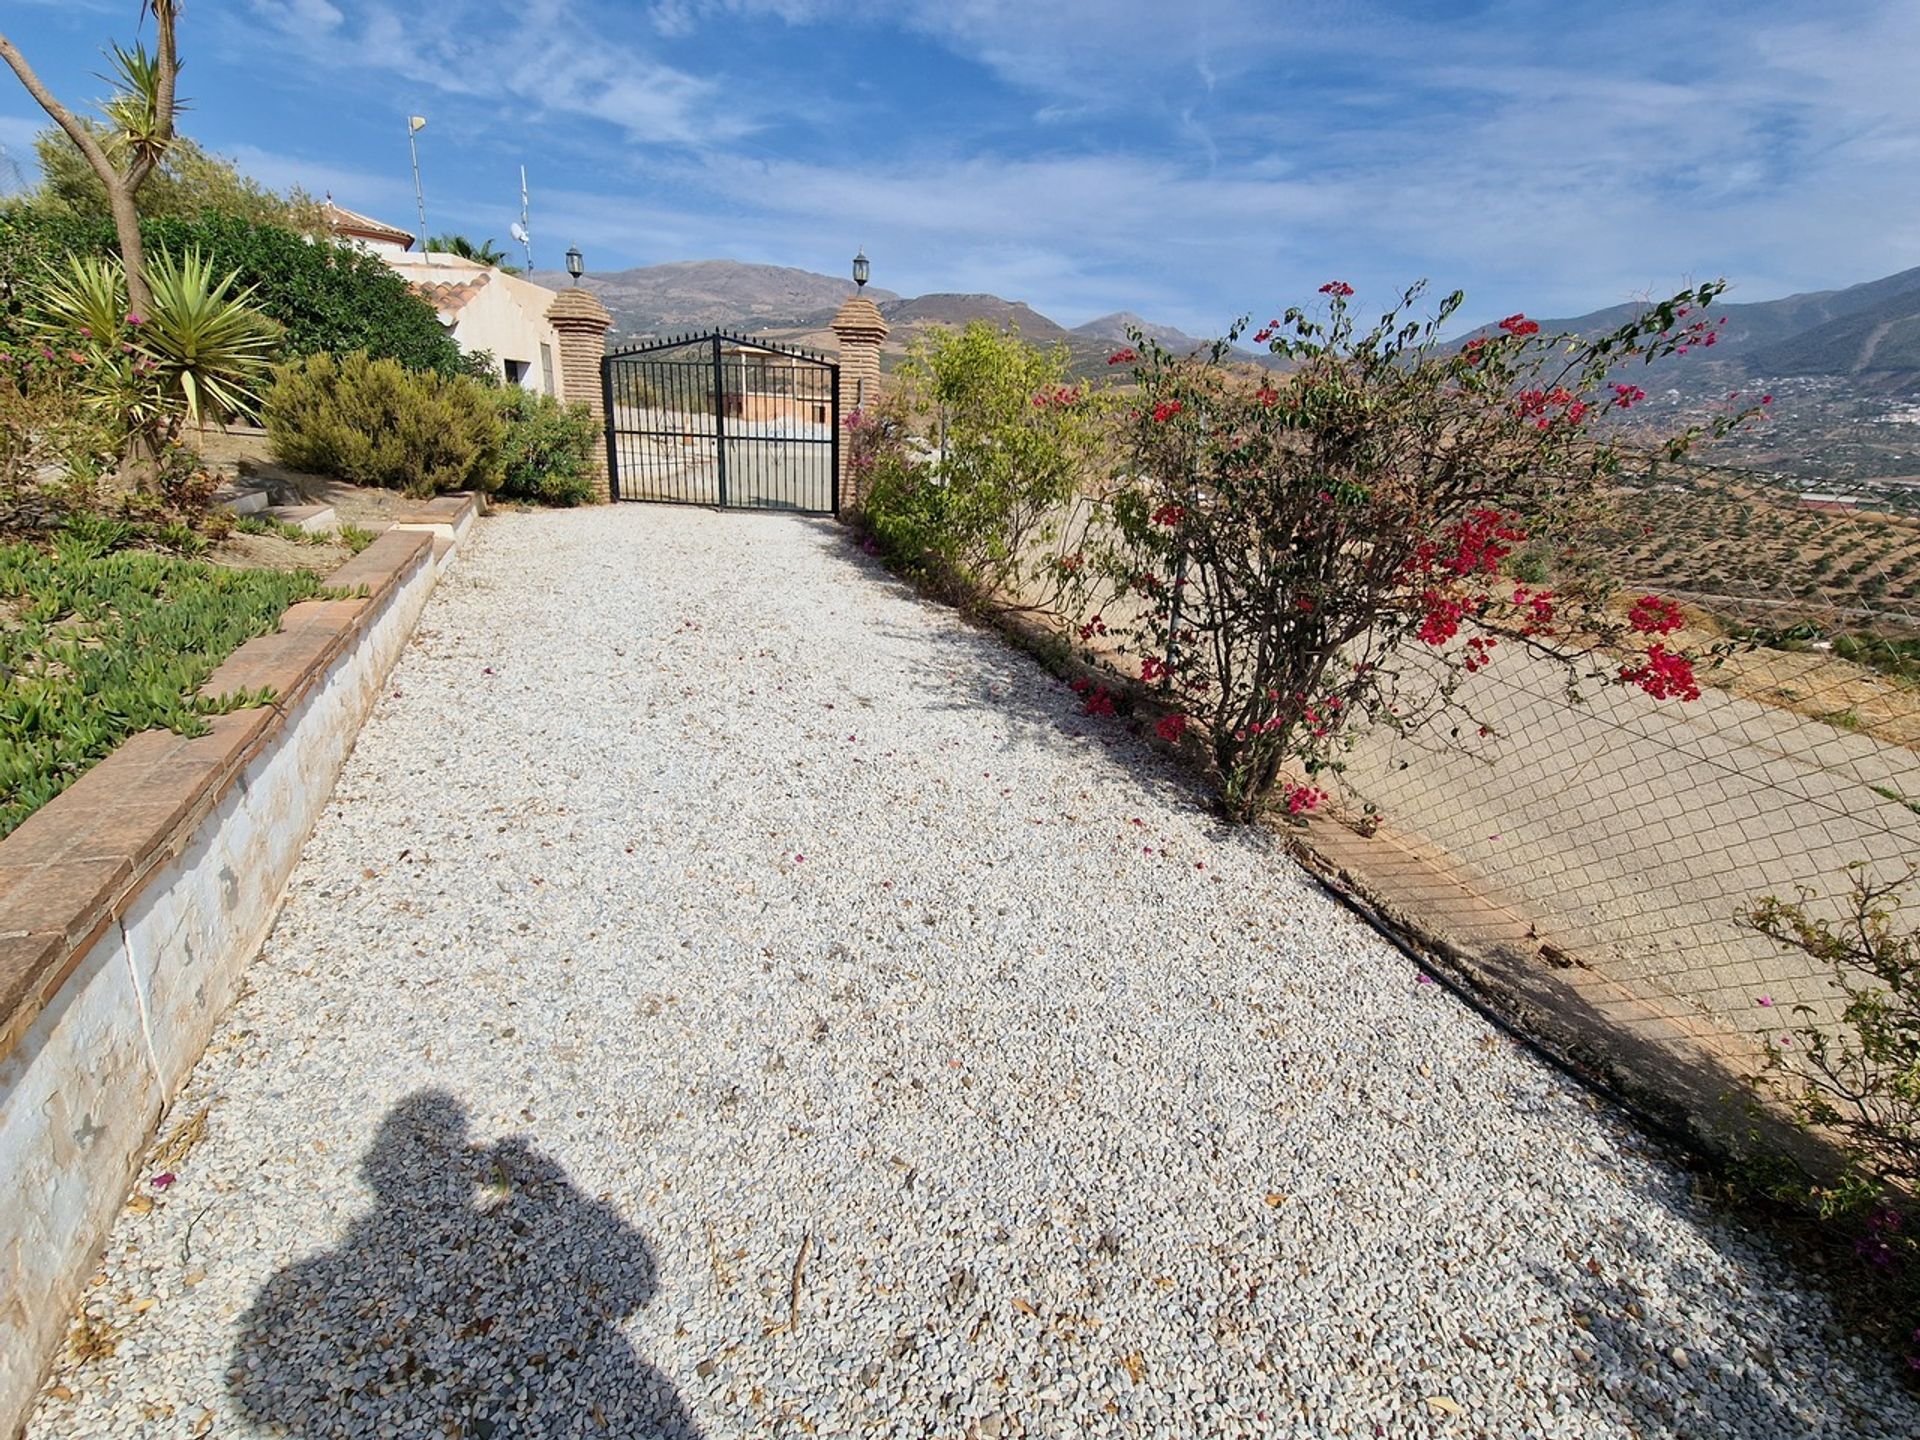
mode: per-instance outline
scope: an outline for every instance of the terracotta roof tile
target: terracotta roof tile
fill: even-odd
[[[330,199],[322,205],[322,212],[329,230],[336,234],[347,234],[398,241],[410,246],[417,238],[408,232],[361,213],[346,209]]]
[[[491,278],[489,273],[483,272],[466,281],[416,282],[414,288],[443,316],[456,314],[485,288]]]

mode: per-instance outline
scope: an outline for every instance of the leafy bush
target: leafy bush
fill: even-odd
[[[241,173],[232,162],[205,150],[190,138],[176,134],[138,193],[141,216],[192,219],[205,211],[320,234],[323,223],[320,205],[298,187],[281,196]],[[49,212],[102,220],[110,218],[110,206],[103,183],[65,132],[50,126],[36,137],[35,150],[42,179],[31,203]],[[98,140],[110,143],[113,132],[101,124],[82,119]]]
[[[432,306],[383,260],[350,247],[307,237],[276,225],[207,211],[194,219],[169,217],[142,221],[141,233],[148,248],[183,254],[195,249],[218,274],[233,274],[235,287],[253,291],[252,304],[282,327],[285,353],[292,356],[363,351],[376,358],[395,358],[408,369],[460,374],[463,362],[457,346],[440,324]],[[0,308],[0,347],[21,343],[25,298],[46,260],[71,255],[107,256],[117,253],[112,223],[15,203],[0,208],[0,296],[11,296]]]
[[[1892,1184],[1911,1188],[1920,1183],[1920,931],[1895,927],[1905,893],[1920,875],[1916,870],[1897,880],[1872,880],[1864,867],[1855,866],[1845,917],[1837,924],[1813,911],[1808,894],[1792,902],[1767,895],[1748,912],[1747,921],[1764,935],[1811,958],[1830,973],[1833,985],[1845,996],[1840,1030],[1832,1031],[1815,1021],[1812,1006],[1795,1006],[1798,1026],[1785,1042],[1775,1041],[1769,1056],[1774,1073],[1803,1122],[1830,1131],[1847,1143],[1855,1177],[1874,1195]]]
[[[52,552],[26,543],[0,547],[0,603],[16,617],[0,632],[0,673],[9,677],[0,691],[0,835],[5,835],[133,733],[162,726],[184,734],[203,733],[203,715],[227,708],[221,701],[196,697],[196,690],[243,640],[273,631],[287,605],[314,593],[318,584],[310,574],[220,568],[144,552],[117,550],[134,532],[124,521],[89,516],[70,525]]]
[[[281,367],[262,410],[275,458],[291,467],[420,496],[460,490],[494,491],[501,482],[506,427],[489,395],[470,379],[405,370],[398,362],[357,353],[336,357],[322,353]]]
[[[1838,1029],[1817,1021],[1812,1006],[1795,1006],[1796,1028],[1771,1040],[1767,1081],[1787,1100],[1799,1122],[1839,1141],[1845,1162],[1841,1175],[1783,1187],[1780,1193],[1811,1201],[1823,1219],[1851,1234],[1853,1249],[1871,1268],[1908,1350],[1908,1365],[1920,1371],[1920,1238],[1911,1223],[1916,1185],[1920,1185],[1920,931],[1896,922],[1920,869],[1911,867],[1898,879],[1873,879],[1865,866],[1854,865],[1847,904],[1838,923],[1818,913],[1805,890],[1795,902],[1767,895],[1748,911],[1747,922],[1777,942],[1820,963],[1845,998]]]
[[[551,396],[509,385],[493,393],[494,400],[506,428],[501,496],[557,506],[574,506],[592,500],[594,493],[592,468],[603,441],[601,427],[585,403],[564,404]]]
[[[897,410],[878,409],[871,423],[905,428],[909,415],[936,436],[939,457],[925,467],[912,464],[898,447],[873,449],[877,468],[865,484],[862,510],[876,539],[898,563],[951,591],[1017,597],[1034,548],[1050,536],[1063,509],[1090,474],[1102,444],[1101,405],[1080,386],[1069,383],[1071,357],[1064,346],[1045,352],[977,320],[959,331],[935,330],[918,342],[898,374],[901,392]]]

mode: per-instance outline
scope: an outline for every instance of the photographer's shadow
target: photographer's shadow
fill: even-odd
[[[397,1433],[479,1437],[696,1437],[700,1433],[671,1383],[640,1358],[621,1332],[621,1321],[647,1304],[655,1289],[651,1252],[643,1236],[606,1205],[580,1194],[559,1165],[517,1137],[484,1147],[469,1143],[463,1105],[444,1092],[426,1090],[403,1101],[386,1117],[362,1165],[377,1202],[334,1250],[282,1270],[267,1284],[243,1319],[228,1389],[244,1417],[272,1433],[302,1437]]]

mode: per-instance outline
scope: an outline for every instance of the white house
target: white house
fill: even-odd
[[[329,199],[324,207],[327,224],[336,239],[382,259],[412,284],[435,308],[441,322],[465,354],[487,352],[493,356],[496,372],[507,383],[569,399],[584,400],[586,396],[566,396],[558,359],[559,338],[545,316],[557,293],[523,278],[449,253],[414,253],[414,235],[340,206]]]

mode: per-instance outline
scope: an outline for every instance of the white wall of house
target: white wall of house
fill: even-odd
[[[557,333],[544,317],[556,293],[547,288],[455,256],[436,253],[430,257],[398,251],[381,257],[416,285],[470,284],[483,276],[486,282],[457,305],[441,309],[441,318],[463,353],[490,352],[501,377],[528,390],[550,392],[563,399],[586,399],[565,394],[558,363],[559,345]]]

